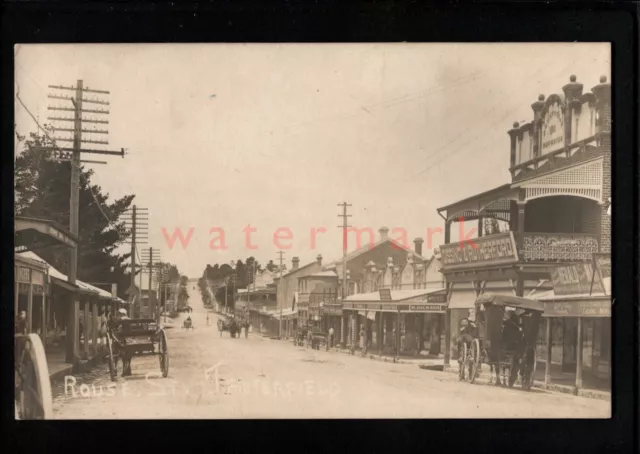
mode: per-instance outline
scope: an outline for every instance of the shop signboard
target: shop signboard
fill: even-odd
[[[545,308],[544,317],[611,317],[611,300],[581,300],[579,301],[555,302],[545,302]]]
[[[426,295],[426,301],[430,303],[447,303],[447,297],[446,293],[437,293],[433,294],[430,294]]]
[[[594,261],[594,265],[600,274],[601,278],[611,278],[611,258],[610,254],[606,253],[593,253]]]
[[[441,252],[443,269],[444,271],[461,268],[483,268],[487,266],[498,265],[507,265],[517,263],[518,259],[517,249],[513,232],[504,232],[498,234],[466,240],[461,242],[446,244],[440,247]]]
[[[446,304],[412,304],[408,306],[408,312],[436,313],[444,313],[446,309]]]
[[[392,301],[391,290],[387,288],[383,289],[379,289],[379,294],[381,302],[382,301]]]
[[[74,247],[75,243],[69,238],[53,226],[49,225],[48,228],[48,234],[62,243],[70,247]]]
[[[604,293],[604,289],[601,279],[595,277],[593,264],[589,263],[581,263],[568,266],[562,266],[556,267],[552,270],[551,275],[555,295],[568,295],[597,293]]]
[[[542,129],[542,133],[541,154],[543,155],[547,153],[564,147],[564,114],[559,100],[557,100],[549,105],[544,115]]]
[[[383,311],[392,311],[396,312],[398,309],[398,305],[396,304],[381,304],[380,306],[380,310]]]
[[[29,268],[25,267],[17,267],[16,277],[16,281],[20,283],[30,283],[31,281],[31,271]]]

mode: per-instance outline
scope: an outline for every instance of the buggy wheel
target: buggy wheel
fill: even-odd
[[[479,373],[482,357],[481,359],[481,355],[480,344],[478,339],[474,339],[472,342],[471,351],[472,364],[471,369],[471,373],[469,379],[470,383],[474,383]]]
[[[462,342],[462,345],[459,354],[460,354],[459,359],[459,380],[464,380],[465,378],[465,371],[467,364],[468,360],[467,355],[468,357],[468,348],[466,342]]]
[[[53,418],[52,397],[51,386],[45,352],[40,337],[36,334],[32,333],[17,341],[23,343],[22,349],[15,365],[16,379],[16,390],[14,406],[18,419],[29,420],[41,419],[45,420]]]
[[[107,341],[108,357],[109,373],[111,381],[116,381],[118,372],[117,371],[118,356],[117,356],[111,335],[107,332]]]
[[[160,368],[163,378],[165,378],[168,376],[169,368],[169,361],[168,348],[166,336],[165,332],[162,329],[159,336],[159,362]]]

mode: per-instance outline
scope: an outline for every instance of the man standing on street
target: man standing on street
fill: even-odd
[[[330,327],[329,332],[329,348],[333,348],[334,338],[335,333],[333,327]]]

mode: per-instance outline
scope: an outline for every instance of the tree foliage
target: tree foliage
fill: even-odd
[[[255,280],[255,274],[262,270],[262,267],[253,256],[243,261],[239,259],[235,263],[234,267],[227,263],[210,265],[207,265],[202,276],[197,283],[204,303],[209,306],[213,304],[211,296],[220,303],[224,304],[226,291],[227,306],[233,308],[235,304],[235,296],[238,288],[246,288]]]
[[[90,182],[94,172],[80,167],[79,196],[78,275],[78,279],[87,282],[114,282],[118,284],[118,293],[123,299],[130,283],[130,276],[126,269],[130,254],[117,254],[116,249],[130,236],[124,222],[119,220],[121,216],[131,205],[135,196],[129,195],[111,201],[108,193],[103,193],[101,187]],[[57,152],[36,147],[46,147],[52,145],[46,137],[33,133],[27,137],[20,137],[23,148],[15,161],[14,198],[16,215],[48,219],[52,220],[65,227],[69,226],[70,217],[71,163],[56,161]],[[62,272],[68,273],[70,256],[68,248],[60,246],[35,251],[45,260]]]

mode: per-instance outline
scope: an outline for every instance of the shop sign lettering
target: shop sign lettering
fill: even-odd
[[[441,248],[443,267],[474,266],[496,263],[506,264],[507,263],[514,263],[518,261],[517,251],[514,238],[512,232],[505,232],[500,234],[483,237],[478,238],[464,242],[442,245]]]
[[[542,139],[541,150],[543,155],[549,152],[564,147],[564,115],[559,102],[555,102],[548,107],[544,120],[542,131]]]
[[[590,263],[583,263],[574,265],[557,267],[553,269],[551,275],[555,295],[587,294],[591,293],[604,293],[604,289],[600,278],[594,272],[594,266]]]
[[[381,310],[390,310],[397,311],[398,309],[398,305],[387,304],[383,304],[379,307],[381,307]]]
[[[18,267],[17,269],[17,273],[16,278],[17,282],[28,283],[30,283],[31,279],[31,271],[29,268],[23,267]]]
[[[421,305],[409,305],[408,311],[413,312],[427,312],[444,313],[447,305],[439,304],[423,304]]]
[[[74,246],[74,242],[72,241],[65,235],[61,232],[55,228],[51,226],[48,226],[48,234],[59,241],[67,245],[72,247]]]
[[[591,317],[611,317],[611,301],[575,301],[573,302],[554,302],[545,304],[545,316]]]
[[[426,295],[426,301],[430,303],[446,303],[447,301],[447,296],[444,292],[439,294],[430,294]]]
[[[602,278],[611,278],[611,258],[610,254],[602,253],[594,253],[594,263]]]

